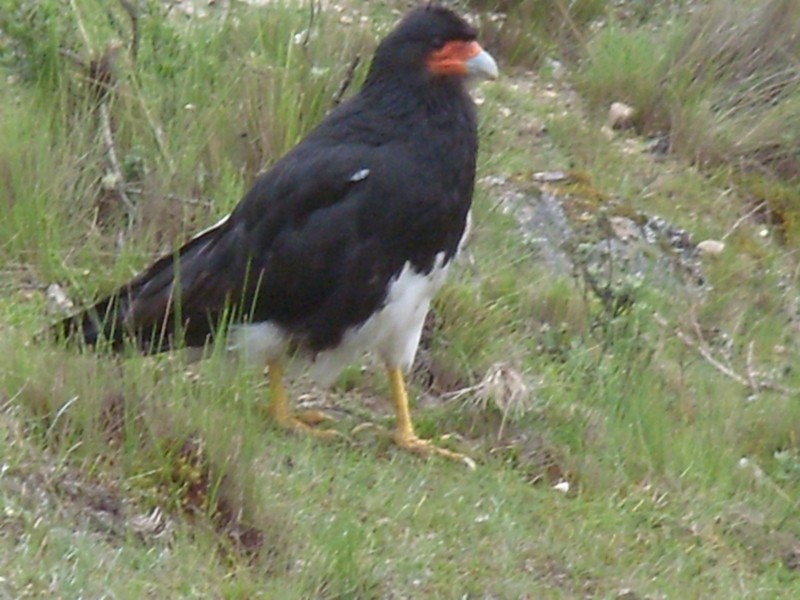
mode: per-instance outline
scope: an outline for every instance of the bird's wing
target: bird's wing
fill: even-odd
[[[375,270],[377,266],[364,264],[370,250],[370,223],[366,222],[374,208],[366,208],[365,198],[378,192],[373,169],[387,151],[353,145],[325,147],[300,145],[257,181],[230,216],[185,244],[172,255],[164,256],[121,290],[127,301],[121,316],[124,329],[141,333],[159,325],[169,327],[175,322],[181,323],[187,343],[203,343],[223,311],[234,310],[236,319],[274,320],[292,325],[306,318],[335,293],[344,276],[369,281],[371,273],[356,271]]]

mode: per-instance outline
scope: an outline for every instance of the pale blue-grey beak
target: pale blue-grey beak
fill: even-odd
[[[493,79],[497,79],[499,75],[499,69],[493,57],[485,50],[481,50],[481,52],[472,58],[468,59],[465,63],[469,76],[478,78]]]

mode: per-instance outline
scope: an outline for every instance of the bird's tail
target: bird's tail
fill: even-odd
[[[119,290],[79,313],[66,318],[51,326],[50,331],[53,338],[71,343],[81,343],[94,347],[106,343],[111,350],[118,352],[122,350],[128,333],[123,319],[128,301],[127,294],[124,290]]]
[[[201,296],[204,301],[208,301],[208,294],[203,294],[200,284],[204,275],[205,262],[195,260],[214,243],[219,232],[226,222],[227,216],[215,225],[198,234],[174,253],[164,255],[143,272],[92,306],[53,325],[50,330],[54,339],[80,343],[94,347],[107,348],[118,353],[132,343],[141,353],[152,354],[168,350],[178,344],[188,342],[195,345],[203,345],[210,332],[207,314],[213,313],[216,305],[209,308],[204,305],[188,307],[187,303],[192,296]],[[189,319],[189,310],[194,310],[194,319]],[[194,294],[184,295],[188,289],[195,290]],[[225,304],[221,301],[217,304],[221,307]]]

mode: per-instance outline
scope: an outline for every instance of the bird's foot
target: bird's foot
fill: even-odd
[[[301,413],[297,415],[294,415],[279,419],[275,419],[276,423],[281,427],[293,433],[308,434],[320,439],[332,440],[333,439],[346,439],[347,436],[334,429],[316,428],[315,426],[326,419],[318,419],[314,417],[307,419],[308,415]]]
[[[395,443],[401,448],[412,453],[422,456],[438,455],[448,459],[464,463],[472,470],[476,469],[476,464],[474,460],[464,454],[443,448],[436,445],[431,441],[417,437],[414,433],[410,433],[406,431],[398,430],[392,436]]]
[[[285,387],[282,380],[283,370],[280,362],[275,361],[268,363],[271,399],[266,408],[266,414],[281,427],[292,432],[307,434],[323,439],[347,438],[337,430],[316,428],[320,423],[333,420],[330,416],[322,412],[314,410],[307,410],[294,413],[290,408]]]
[[[288,411],[276,410],[273,408],[267,411],[269,417],[280,427],[293,433],[308,434],[321,439],[338,439],[348,437],[337,430],[325,428],[318,428],[317,426],[324,422],[333,420],[333,418],[319,411],[300,411],[296,414]]]
[[[378,432],[382,436],[391,437],[391,434],[382,426],[372,422],[363,422],[353,428],[350,433],[351,436],[355,436],[365,431],[373,430]]]
[[[324,412],[316,410],[305,410],[297,412],[293,415],[295,419],[311,427],[317,426],[323,423],[335,421],[334,417]]]

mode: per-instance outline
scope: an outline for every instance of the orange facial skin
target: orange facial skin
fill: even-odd
[[[431,53],[427,61],[427,67],[429,72],[435,75],[447,76],[469,74],[465,62],[483,52],[481,45],[474,41],[452,41],[447,43],[441,48]]]

